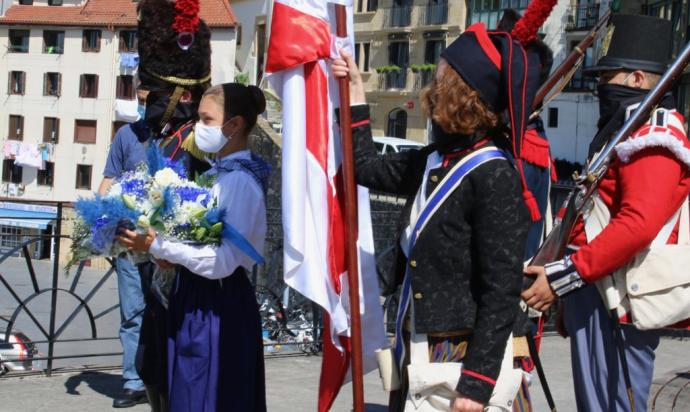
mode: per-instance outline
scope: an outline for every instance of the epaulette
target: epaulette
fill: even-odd
[[[181,146],[184,150],[191,154],[194,157],[200,160],[204,160],[207,158],[213,157],[213,155],[205,152],[198,148],[195,142],[194,135],[194,130],[192,130],[184,139]]]

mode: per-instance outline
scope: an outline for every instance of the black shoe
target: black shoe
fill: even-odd
[[[132,407],[138,404],[147,403],[148,399],[145,390],[136,391],[129,389],[124,389],[113,401],[113,408],[127,408]]]

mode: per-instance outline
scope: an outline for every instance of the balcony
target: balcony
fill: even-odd
[[[414,84],[413,88],[416,92],[421,90],[432,82],[434,77],[435,71],[435,65],[421,65],[423,66],[411,67],[414,73]]]
[[[386,67],[377,68],[378,76],[378,91],[401,91],[406,89],[407,85],[408,69],[395,66],[384,66]]]
[[[411,25],[412,7],[411,5],[400,5],[398,6],[384,8],[384,28],[407,27]]]
[[[598,21],[600,4],[593,4],[595,5],[574,6],[569,8],[567,15],[567,20],[565,28],[566,31],[590,30]]]
[[[424,6],[419,6],[419,25],[424,26],[443,25],[448,23],[448,3],[440,3],[438,4],[430,3]]]

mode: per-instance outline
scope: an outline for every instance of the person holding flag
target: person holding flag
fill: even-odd
[[[507,33],[489,33],[481,22],[470,27],[443,52],[434,81],[423,93],[423,107],[432,124],[432,143],[421,150],[385,155],[378,155],[371,137],[370,117],[360,74],[351,55],[344,51],[332,64],[335,77],[350,76],[353,130],[357,182],[370,188],[408,197],[404,210],[397,275],[403,286],[396,333],[396,355],[402,368],[402,390],[392,393],[390,411],[402,411],[416,397],[407,393],[413,387],[408,369],[419,341],[425,345],[426,362],[462,362],[462,373],[458,367],[454,394],[446,396],[453,412],[482,411],[486,407],[511,405],[519,387],[522,371],[505,371],[517,375],[508,401],[501,405],[495,404],[492,396],[506,357],[512,367],[512,345],[508,344],[517,313],[522,279],[522,261],[531,212],[535,219],[535,201],[524,185],[524,174],[518,158],[525,121],[532,103],[525,98],[526,59],[522,46]],[[498,114],[508,110],[510,123],[503,125]],[[506,126],[510,127],[510,138],[500,131]]]

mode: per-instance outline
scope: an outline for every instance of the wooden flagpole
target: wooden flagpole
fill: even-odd
[[[338,80],[340,100],[340,122],[342,146],[342,160],[345,202],[346,232],[346,251],[349,291],[351,332],[350,342],[351,348],[350,352],[353,393],[353,408],[355,412],[364,412],[363,366],[362,353],[362,340],[360,312],[358,254],[357,241],[358,237],[357,188],[355,183],[352,138],[350,101],[349,78],[342,78]],[[347,38],[347,11],[344,5],[336,4],[336,35],[341,38]]]

